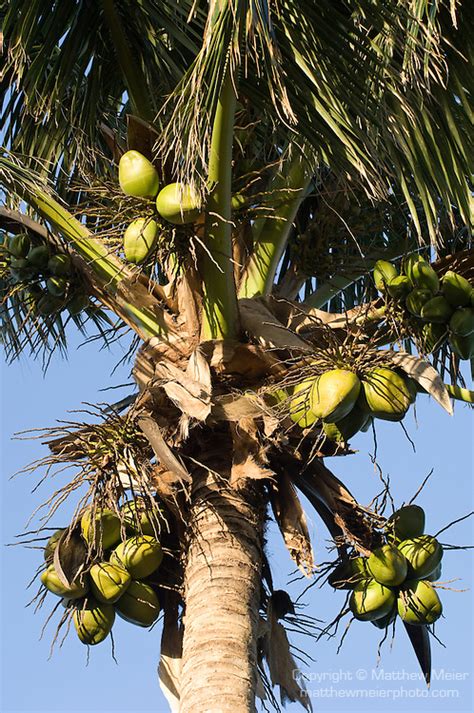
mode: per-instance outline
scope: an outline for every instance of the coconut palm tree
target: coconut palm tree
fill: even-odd
[[[138,388],[125,400],[100,411],[99,423],[70,424],[46,433],[49,450],[43,466],[73,466],[73,479],[50,500],[44,526],[66,497],[77,497],[76,515],[55,549],[54,564],[64,587],[101,552],[85,547],[80,532],[84,506],[115,511],[123,521],[123,499],[138,496],[159,524],[165,557],[152,582],[164,613],[159,677],[173,709],[184,711],[255,711],[257,697],[279,685],[284,698],[310,704],[290,672],[295,668],[283,623],[295,615],[286,593],[274,591],[264,545],[265,521],[273,516],[296,563],[310,578],[315,570],[306,520],[298,493],[303,492],[334,538],[338,556],[325,575],[354,555],[368,556],[386,540],[388,527],[381,508],[364,509],[324,463],[324,456],[349,454],[349,434],[340,423],[353,407],[357,393],[344,413],[329,410],[321,376],[337,370],[337,397],[342,403],[341,370],[366,394],[363,427],[382,414],[366,400],[374,368],[389,369],[402,390],[415,384],[420,399],[427,393],[450,412],[451,397],[470,402],[458,361],[471,356],[471,336],[442,335],[429,345],[424,323],[389,289],[383,273],[375,288],[371,270],[381,258],[407,270],[412,254],[432,261],[430,279],[437,281],[450,270],[471,283],[474,277],[471,237],[472,115],[472,3],[353,0],[307,2],[171,1],[31,2],[12,1],[4,19],[5,61],[2,79],[4,151],[0,159],[0,174],[7,201],[0,212],[3,339],[7,358],[42,355],[48,366],[53,349],[67,350],[67,329],[74,327],[106,342],[132,333],[133,375]],[[178,184],[175,199],[160,202],[124,193],[118,182],[118,163],[131,150],[152,162],[161,187]],[[138,217],[157,224],[157,233],[139,256],[122,245],[125,228]],[[427,679],[430,666],[428,627],[404,623]],[[409,402],[397,410],[393,387],[389,400],[390,417],[403,418]],[[59,623],[64,626],[80,605],[73,601]]]

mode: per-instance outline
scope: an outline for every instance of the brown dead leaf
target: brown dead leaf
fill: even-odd
[[[143,416],[138,419],[138,424],[151,446],[160,464],[173,473],[178,481],[185,482],[191,482],[191,477],[187,470],[180,460],[176,457],[166,442],[156,421],[151,416]]]
[[[259,398],[257,394],[247,393],[244,395],[226,394],[221,396],[214,396],[211,412],[212,418],[216,420],[235,421],[239,421],[244,418],[258,418],[265,414],[268,410],[263,401]]]
[[[87,561],[87,548],[81,535],[80,526],[76,526],[73,530],[66,529],[59,539],[53,555],[53,564],[59,579],[63,585],[70,586],[81,573],[83,571]]]
[[[270,373],[276,375],[280,373],[286,373],[284,368],[278,359],[268,351],[264,351],[256,345],[227,340],[215,340],[202,343],[201,347],[205,352],[211,367],[218,373],[238,374],[249,380],[257,380]]]
[[[277,523],[291,557],[306,576],[310,576],[314,568],[314,558],[305,514],[295,489],[288,475],[280,473],[271,495],[271,505]]]
[[[128,149],[138,151],[151,160],[153,159],[153,145],[160,136],[154,127],[146,121],[132,114],[127,114],[127,135]]]
[[[312,345],[304,341],[293,332],[288,329],[282,324],[262,301],[254,298],[255,299],[243,299],[239,300],[239,305],[242,327],[246,331],[253,337],[258,340],[263,347],[270,348],[297,350],[301,352],[311,352],[315,350]]]
[[[245,485],[246,481],[254,479],[264,479],[273,478],[274,474],[270,469],[266,467],[267,462],[265,453],[265,449],[260,443],[258,438],[256,425],[254,420],[250,418],[242,419],[237,423],[230,422],[230,426],[233,442],[233,455],[230,479],[230,485],[237,489]]]
[[[158,670],[159,680],[162,691],[168,702],[172,713],[177,713],[179,710],[180,692],[180,684],[182,664],[182,653],[183,631],[182,627],[179,622],[178,613],[178,607],[176,601],[176,596],[172,593],[167,593],[162,600],[164,612],[164,622],[161,643],[161,652]]]
[[[204,383],[196,379],[167,361],[162,361],[155,366],[155,376],[161,380],[161,385],[168,396],[184,415],[201,421],[205,421],[211,410],[210,374],[209,367],[200,353],[196,350],[191,357],[188,366],[188,370],[197,376],[202,375]]]
[[[266,632],[262,638],[262,648],[267,661],[271,680],[273,686],[279,685],[282,703],[288,700],[292,702],[299,702],[305,709],[311,713],[312,709],[311,701],[304,687],[299,684],[297,679],[298,667],[291,653],[289,641],[284,626],[278,622],[277,618],[270,612],[268,618]]]

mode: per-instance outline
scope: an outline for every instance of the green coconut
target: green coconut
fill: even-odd
[[[404,300],[412,289],[411,283],[408,277],[404,275],[399,275],[389,280],[386,287],[388,293],[393,299],[400,300]]]
[[[397,540],[402,541],[418,537],[423,535],[425,526],[425,512],[420,506],[412,504],[403,507],[394,512],[388,519],[386,525],[386,531],[394,536]]]
[[[397,611],[395,607],[390,613],[385,616],[378,619],[372,621],[371,623],[375,626],[380,629],[385,629],[393,623],[397,615]]]
[[[362,407],[366,405],[370,413],[375,417],[386,420],[395,421],[403,419],[411,403],[411,396],[410,391],[403,377],[393,370],[385,367],[377,367],[369,372],[363,377],[362,384],[363,388]]]
[[[443,295],[438,295],[431,299],[422,306],[420,316],[425,320],[429,322],[445,324],[449,321],[453,313],[453,308]]]
[[[10,274],[16,282],[27,282],[37,275],[37,268],[32,266],[25,257],[15,257],[10,260]]]
[[[129,571],[133,579],[142,579],[153,573],[161,564],[163,557],[162,549],[160,543],[153,537],[149,535],[143,535],[130,538],[118,545],[111,554],[110,559],[110,563],[119,564]]]
[[[200,196],[188,185],[180,183],[172,183],[165,186],[158,195],[156,201],[157,212],[167,221],[174,224],[180,225],[194,222],[201,213],[200,202]]]
[[[442,611],[442,604],[434,588],[428,581],[422,580],[413,580],[407,582],[399,593],[397,602],[398,614],[405,623],[413,625],[430,625],[440,618]]]
[[[139,535],[148,535],[153,536],[160,532],[160,524],[158,520],[158,514],[156,505],[147,504],[146,500],[137,497],[133,500],[126,502],[121,508],[121,512],[125,526],[129,532]]]
[[[474,357],[474,334],[471,334],[466,337],[458,336],[460,335],[450,334],[448,340],[452,350],[461,360],[467,360]]]
[[[32,247],[29,251],[27,255],[27,259],[30,264],[41,270],[47,267],[50,255],[48,247],[43,245],[39,245],[41,246]]]
[[[418,317],[422,316],[421,315],[422,309],[427,302],[433,298],[433,294],[431,291],[424,289],[416,288],[409,293],[406,299],[406,306],[409,312]]]
[[[11,254],[17,258],[26,258],[31,246],[31,242],[29,236],[26,234],[19,234],[11,237],[8,244],[8,249]]]
[[[396,602],[396,595],[392,589],[381,584],[372,578],[356,585],[350,597],[349,604],[351,610],[356,619],[363,621],[371,621],[379,619],[390,614],[394,607]]]
[[[398,269],[391,263],[384,260],[378,260],[374,266],[373,275],[376,288],[380,291],[385,291],[388,284],[392,279],[398,276]]]
[[[62,297],[65,293],[68,287],[68,283],[66,279],[62,277],[51,277],[47,280],[46,284],[48,292],[55,297]]]
[[[441,561],[435,569],[434,569],[432,573],[424,578],[427,581],[432,582],[436,582],[440,580],[442,572],[442,564]]]
[[[400,551],[393,545],[387,544],[374,550],[368,558],[367,566],[369,571],[374,579],[381,584],[388,586],[398,586],[406,579],[408,568],[408,562]]]
[[[125,232],[123,238],[124,253],[127,261],[136,264],[140,264],[150,256],[154,250],[156,246],[158,235],[158,225],[154,220],[150,220],[146,218],[138,218],[130,223]]]
[[[95,645],[100,643],[107,637],[111,630],[115,619],[115,613],[114,606],[109,604],[100,603],[89,597],[87,601],[83,606],[75,608],[73,615],[73,620],[76,631],[81,642],[87,645]]]
[[[449,303],[455,308],[467,306],[470,302],[472,288],[468,280],[452,271],[447,271],[443,277],[441,283],[441,291]]]
[[[90,306],[89,298],[87,294],[82,292],[76,292],[67,303],[67,308],[70,314],[74,316],[79,314]]]
[[[411,254],[404,258],[402,262],[402,272],[408,277],[412,284],[414,284],[413,275],[413,269],[416,264],[420,262],[424,261],[424,259],[421,255],[417,254]]]
[[[89,545],[105,550],[115,545],[120,539],[121,524],[119,518],[116,513],[111,510],[106,508],[103,509],[90,507],[85,512],[81,519],[81,529],[83,537]]]
[[[425,353],[429,354],[439,349],[445,341],[447,336],[447,329],[445,324],[428,323],[423,326],[422,333],[422,342]]]
[[[437,274],[431,266],[430,263],[423,259],[421,259],[413,263],[411,271],[411,281],[417,288],[429,290],[434,293],[438,292],[439,288],[439,279]]]
[[[59,298],[49,294],[45,294],[37,303],[37,309],[40,314],[44,316],[48,316],[53,314],[61,310],[64,304],[63,300]]]
[[[309,400],[311,410],[317,418],[330,422],[335,422],[339,421],[348,415],[352,409],[358,397],[361,388],[361,384],[356,374],[350,371],[343,369],[332,369],[322,374],[319,378],[313,385],[310,392]]]
[[[132,581],[127,590],[116,604],[116,611],[119,616],[129,622],[144,627],[149,627],[155,622],[159,615],[160,611],[160,606],[158,598],[155,592],[146,582]]]
[[[52,275],[60,277],[66,277],[70,275],[72,268],[72,262],[70,256],[65,254],[56,254],[51,257],[48,262],[48,268]]]
[[[441,561],[443,553],[442,545],[433,537],[429,535],[421,535],[416,537],[403,540],[399,543],[398,548],[408,561],[408,575],[410,578],[423,579],[434,571]]]
[[[155,198],[159,189],[159,179],[158,174],[152,163],[141,153],[134,150],[130,150],[123,154],[119,162],[119,181],[122,191],[126,194],[132,196],[146,198]]]
[[[323,430],[326,436],[331,440],[339,443],[346,442],[365,427],[370,418],[366,411],[362,410],[356,403],[347,416],[336,422],[323,422]]]
[[[87,580],[85,576],[80,578],[70,585],[65,585],[60,579],[52,563],[41,575],[40,579],[44,586],[51,592],[60,597],[67,599],[75,599],[83,597],[89,589]]]
[[[272,391],[272,392],[265,395],[268,399],[272,405],[274,405],[285,402],[289,399],[290,395],[294,392],[291,387],[286,389],[279,388]]]
[[[53,556],[59,540],[62,535],[65,531],[64,527],[63,529],[59,529],[51,535],[51,536],[48,540],[44,549],[44,558],[46,562],[52,562]]]
[[[113,604],[123,595],[132,581],[130,573],[125,569],[119,565],[108,562],[101,562],[93,565],[90,570],[91,588],[94,597],[100,602]]]
[[[290,418],[302,428],[307,428],[316,422],[317,418],[310,408],[310,393],[313,386],[319,377],[308,379],[296,385],[293,390],[292,398],[290,402]]]
[[[466,337],[474,333],[474,309],[470,308],[458,308],[451,317],[449,325],[451,333],[462,337]]]
[[[328,577],[328,582],[334,589],[353,589],[356,585],[365,580],[371,578],[367,568],[367,558],[361,557],[358,557],[343,561],[336,566]]]

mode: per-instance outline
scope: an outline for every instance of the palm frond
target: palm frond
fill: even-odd
[[[188,0],[181,3],[115,2],[115,26],[104,9],[112,3],[78,3],[71,0],[53,3],[39,0],[26,5],[19,0],[14,0],[9,6],[4,25],[6,60],[2,82],[5,105],[1,125],[7,146],[27,158],[33,156],[40,160],[47,171],[55,172],[59,163],[63,172],[59,187],[65,188],[64,177],[72,174],[78,162],[90,161],[91,147],[106,150],[100,126],[103,121],[115,128],[129,105],[126,92],[134,99],[140,94],[153,115],[161,105],[164,96],[176,83],[200,46],[201,28],[205,18],[200,10],[194,11],[192,23],[186,22],[194,4]],[[126,59],[130,66],[126,67],[121,39],[131,51]],[[130,90],[129,81],[140,82],[141,86]],[[108,164],[101,162],[96,168],[105,171]]]

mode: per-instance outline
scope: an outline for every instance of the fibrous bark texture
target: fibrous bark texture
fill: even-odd
[[[185,713],[255,712],[255,694],[257,670],[257,632],[260,595],[260,576],[262,563],[263,527],[265,511],[263,493],[258,483],[252,483],[240,490],[231,490],[228,480],[206,471],[196,477],[193,493],[189,543],[185,576],[185,612],[180,712]]]

